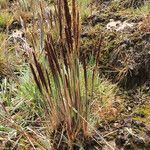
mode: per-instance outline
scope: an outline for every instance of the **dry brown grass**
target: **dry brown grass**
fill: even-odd
[[[138,29],[141,31],[146,32],[150,32],[150,15],[148,15],[144,17],[142,21],[143,22],[140,22],[139,26],[138,24]]]

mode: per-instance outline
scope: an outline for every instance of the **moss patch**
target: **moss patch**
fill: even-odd
[[[148,123],[149,125],[150,121],[150,104],[147,105],[140,108],[137,108],[136,113],[137,114],[139,114],[133,118],[134,120],[141,121],[145,123]]]

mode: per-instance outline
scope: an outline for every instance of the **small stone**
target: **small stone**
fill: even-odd
[[[119,125],[119,123],[114,123],[114,127],[116,127],[116,129]]]
[[[127,109],[129,110],[127,111],[129,111],[133,110],[132,109],[129,105]]]

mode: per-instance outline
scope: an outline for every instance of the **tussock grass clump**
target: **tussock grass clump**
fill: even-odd
[[[67,142],[65,147],[73,149],[75,147],[74,142],[79,142],[79,135],[83,137],[84,141],[82,142],[86,143],[86,139],[91,136],[89,131],[94,129],[90,126],[89,117],[91,112],[92,102],[93,97],[95,88],[95,81],[98,76],[97,71],[99,57],[102,40],[100,39],[96,48],[96,63],[94,68],[91,74],[86,61],[83,56],[82,65],[79,61],[79,15],[76,6],[75,1],[72,1],[72,13],[70,13],[68,4],[65,0],[58,4],[59,20],[59,29],[60,37],[58,45],[59,45],[60,55],[57,54],[57,49],[55,48],[51,34],[47,34],[47,38],[45,41],[45,58],[48,65],[43,66],[38,59],[35,53],[33,52],[34,66],[32,62],[30,65],[34,79],[39,90],[42,96],[43,108],[45,116],[45,121],[48,121],[48,124],[46,124],[48,132],[53,133],[52,136],[54,147],[57,148],[65,142]],[[64,15],[65,13],[64,20],[60,19],[63,13]],[[49,127],[49,121],[52,124]]]
[[[70,14],[68,3],[66,0],[63,1],[58,4],[59,18],[59,22],[60,40],[59,44],[60,54],[62,59],[60,59],[56,52],[57,50],[54,45],[52,37],[50,34],[47,34],[47,38],[45,42],[45,48],[46,54],[45,56],[48,62],[48,68],[42,66],[33,52],[33,56],[35,65],[35,68],[33,64],[30,65],[36,83],[40,92],[41,92],[43,99],[43,103],[45,114],[45,119],[51,123],[51,127],[47,124],[49,132],[57,130],[61,130],[67,139],[67,143],[68,147],[72,148],[73,143],[80,132],[84,134],[81,136],[87,136],[88,132],[88,124],[89,104],[88,93],[87,68],[85,60],[82,66],[84,71],[84,77],[85,93],[82,93],[81,88],[80,66],[79,59],[79,14],[77,10],[76,11],[76,6],[75,1],[72,1],[72,14]],[[63,12],[65,15],[63,20],[61,19]],[[93,83],[94,81],[95,70],[93,76]],[[54,143],[57,143],[58,141],[54,139]],[[62,27],[64,23],[65,28]],[[60,132],[55,132],[56,134]]]

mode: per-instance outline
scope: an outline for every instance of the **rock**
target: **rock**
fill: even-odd
[[[107,30],[117,30],[117,27],[118,29],[120,25],[121,27],[121,21],[115,21],[112,19],[110,19],[110,21],[106,26]]]
[[[133,29],[134,28],[136,24],[131,22],[132,23],[128,23],[127,20],[123,22],[119,21],[121,20],[115,21],[112,19],[110,19],[110,22],[106,25],[106,29],[109,30],[121,31]]]
[[[116,128],[120,128],[122,126],[118,123],[114,123],[114,127]]]
[[[129,111],[133,110],[132,109],[129,105],[127,109],[129,110],[127,111]]]

